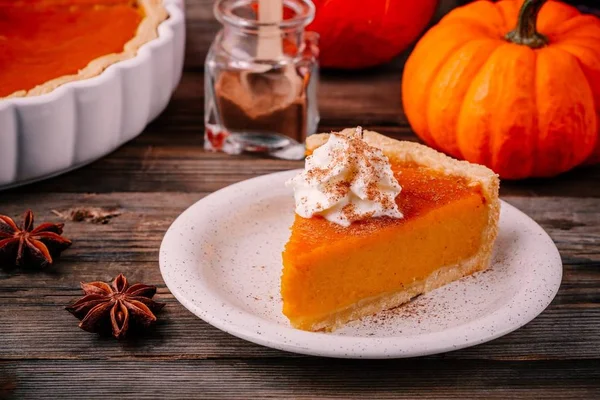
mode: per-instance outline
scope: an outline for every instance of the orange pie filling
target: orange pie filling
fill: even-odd
[[[470,185],[466,179],[447,175],[421,166],[400,166],[392,164],[393,173],[403,189],[395,200],[405,218],[395,219],[385,217],[356,222],[346,229],[319,217],[305,218],[296,215],[291,237],[283,253],[284,268],[281,291],[284,304],[283,312],[296,328],[312,330],[322,322],[329,320],[323,327],[331,326],[332,315],[343,322],[352,318],[353,306],[362,306],[392,293],[409,290],[415,282],[422,282],[445,267],[450,267],[476,256],[482,245],[483,235],[489,222],[489,208],[479,186]],[[483,265],[471,265],[473,272],[486,267]]]
[[[104,56],[123,52],[126,44],[135,37],[139,25],[145,15],[137,1],[123,0],[0,0],[0,98],[19,93],[25,93],[47,82],[66,76],[76,75],[92,61]]]

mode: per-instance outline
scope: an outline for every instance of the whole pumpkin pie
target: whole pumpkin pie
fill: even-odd
[[[99,75],[110,65],[135,56],[140,46],[157,37],[157,26],[168,16],[160,0],[0,0],[0,98],[32,96],[47,93],[68,82],[90,78]]]
[[[487,268],[497,233],[500,204],[498,198],[499,180],[493,172],[485,167],[455,160],[425,146],[414,143],[396,141],[376,133],[356,128],[332,134],[313,135],[307,141],[308,156],[305,171],[288,183],[295,189],[296,213],[289,240],[283,253],[283,271],[281,286],[284,313],[296,328],[313,331],[334,329],[349,321],[399,306],[418,295]]]

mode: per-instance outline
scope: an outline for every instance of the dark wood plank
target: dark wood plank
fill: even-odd
[[[170,295],[165,287],[161,285],[157,299],[167,304],[156,326],[141,337],[132,338],[119,342],[110,337],[102,337],[79,330],[76,319],[64,310],[64,306],[80,297],[75,282],[65,282],[69,287],[59,287],[55,284],[48,284],[46,288],[31,288],[8,291],[0,297],[2,323],[0,333],[3,342],[0,348],[0,360],[16,360],[25,359],[48,360],[71,359],[89,360],[139,357],[145,360],[178,359],[206,359],[235,357],[246,358],[305,358],[301,356],[263,347],[242,340],[220,331],[202,321],[187,311]],[[565,298],[574,296],[564,289],[556,302],[538,318],[526,326],[500,339],[474,347],[427,358],[438,359],[523,360],[600,359],[599,339],[600,333],[600,309],[597,305],[598,293],[589,296],[591,301],[583,304],[561,304]],[[125,264],[106,268],[98,275],[109,276],[106,270],[124,271],[132,277],[148,275],[147,266]]]
[[[600,375],[597,361],[525,362],[462,361],[446,360],[400,360],[371,362],[351,360],[324,360],[316,358],[297,360],[276,359],[270,360],[231,359],[196,361],[191,360],[134,362],[120,359],[90,362],[68,361],[28,361],[0,363],[0,386],[4,380],[7,394],[16,399],[95,398],[208,399],[239,399],[258,398],[281,399],[339,399],[362,398],[395,399],[461,399],[470,398],[503,399],[512,398],[591,399],[600,397],[600,391],[597,385]]]
[[[134,262],[156,262],[160,243],[167,228],[180,212],[203,197],[206,193],[119,193],[91,195],[74,193],[54,194],[45,194],[43,205],[36,193],[14,193],[3,195],[0,199],[0,212],[12,216],[18,216],[24,209],[31,208],[38,214],[37,220],[60,220],[51,210],[64,211],[74,206],[100,207],[109,209],[117,208],[124,213],[107,225],[98,225],[71,222],[66,225],[64,233],[77,243],[64,254],[63,261],[75,262],[120,260]],[[536,220],[548,231],[557,244],[565,262],[571,264],[600,263],[600,213],[597,199],[589,198],[570,198],[516,197],[512,196],[505,198]]]
[[[63,255],[56,268],[38,273],[17,270],[0,272],[0,338],[0,359],[70,359],[74,358],[107,359],[116,357],[183,358],[199,359],[232,356],[254,358],[295,356],[248,343],[212,328],[188,312],[170,295],[161,278],[157,261],[162,236],[174,218],[184,209],[205,195],[201,193],[120,193],[92,195],[74,193],[46,194],[41,208],[37,194],[8,194],[0,198],[0,212],[18,216],[23,208],[32,207],[38,212],[38,221],[47,220],[58,221],[51,209],[64,210],[74,206],[117,208],[123,213],[106,225],[68,222],[64,231],[76,244]],[[597,199],[581,198],[507,197],[508,201],[530,215],[546,229],[557,244],[565,264],[565,274],[561,290],[550,308],[527,326],[505,337],[486,344],[439,357],[462,359],[600,359],[600,215]],[[141,340],[121,344],[80,331],[76,326],[77,321],[62,308],[80,295],[78,281],[108,280],[123,271],[133,282],[141,281],[159,286],[158,298],[168,303],[157,327]]]
[[[187,0],[185,3],[186,25],[186,42],[185,69],[202,69],[210,45],[221,26],[214,16],[212,7],[215,1],[209,0]]]
[[[261,158],[250,155],[228,156],[202,151],[201,132],[172,134],[165,130],[162,134],[144,135],[105,158],[86,167],[58,177],[3,193],[2,196],[9,195],[18,196],[43,192],[65,192],[94,193],[127,192],[211,192],[240,181],[268,173],[303,167],[303,162]],[[578,169],[552,179],[541,179],[516,182],[504,181],[501,186],[501,195],[576,197],[600,197],[600,165]],[[406,129],[376,129],[397,138],[416,140]],[[157,145],[152,144],[156,139]]]

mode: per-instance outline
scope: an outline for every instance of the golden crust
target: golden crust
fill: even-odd
[[[378,312],[396,307],[409,301],[416,296],[430,291],[475,272],[484,270],[488,267],[492,254],[494,242],[497,236],[500,208],[498,176],[491,170],[483,166],[456,160],[426,146],[412,142],[398,141],[387,137],[375,132],[364,130],[363,135],[364,140],[369,144],[382,150],[387,157],[393,162],[398,163],[414,164],[433,169],[448,175],[464,177],[475,186],[479,184],[489,207],[489,216],[486,230],[482,233],[483,237],[481,249],[473,257],[451,266],[445,266],[434,272],[424,280],[415,282],[409,287],[396,292],[383,294],[372,298],[366,299],[345,309],[337,311],[324,319],[309,326],[302,325],[301,329],[316,330],[334,330],[349,321],[355,320]],[[317,134],[309,137],[306,142],[308,153],[318,148],[328,140],[329,134]],[[348,134],[355,128],[349,128],[340,132]]]
[[[144,17],[137,29],[136,36],[126,43],[122,53],[108,54],[93,60],[76,74],[59,77],[46,82],[35,87],[27,91],[23,90],[15,92],[5,98],[27,97],[36,96],[48,93],[61,86],[69,82],[87,79],[100,75],[103,71],[111,65],[121,61],[135,57],[140,47],[158,36],[157,29],[158,25],[165,20],[168,16],[166,9],[162,6],[162,0],[137,0],[138,4],[144,9]]]

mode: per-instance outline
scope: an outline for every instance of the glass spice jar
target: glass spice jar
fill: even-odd
[[[279,18],[270,21],[261,16],[259,6],[270,5],[263,0],[217,0],[214,7],[215,16],[223,25],[210,48],[205,64],[205,148],[210,150],[238,154],[244,151],[269,153],[280,158],[301,159],[304,155],[304,141],[308,135],[315,133],[319,120],[317,101],[318,61],[318,34],[304,30],[314,17],[315,8],[311,0],[283,0]]]

